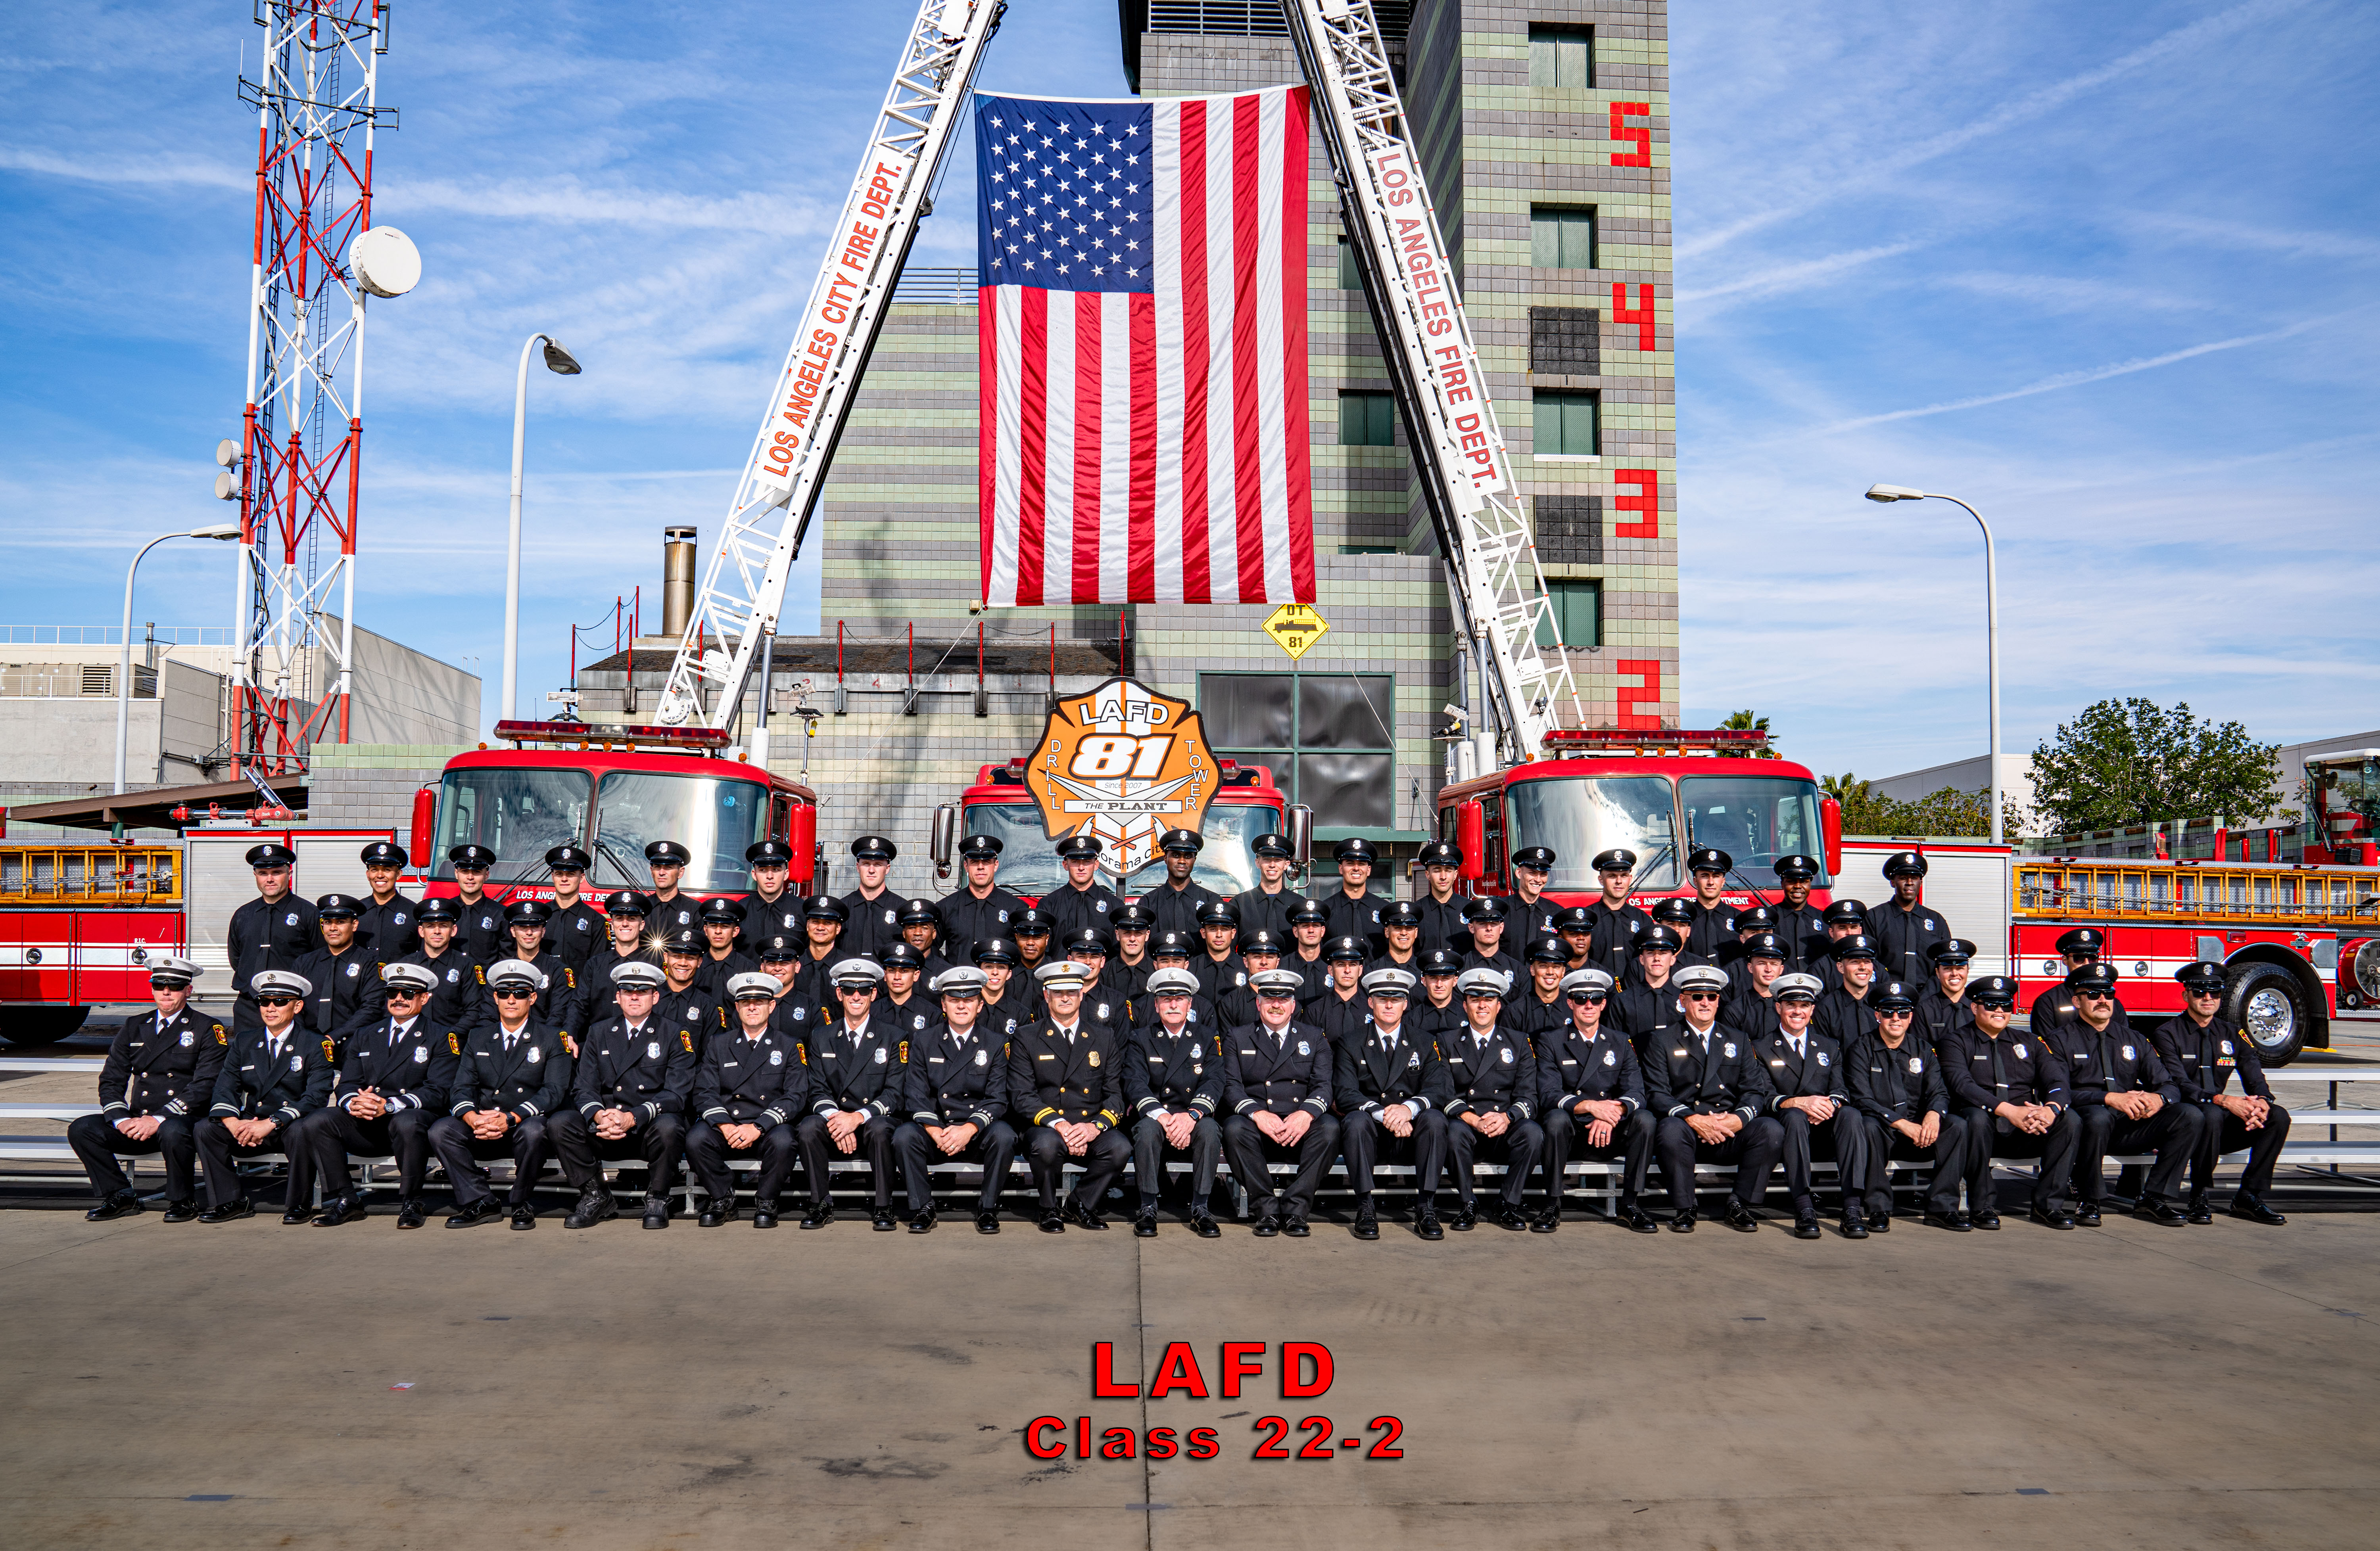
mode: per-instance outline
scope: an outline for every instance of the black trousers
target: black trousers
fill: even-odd
[[[1614,1124],[1611,1144],[1597,1148],[1585,1140],[1590,1118],[1569,1110],[1551,1110],[1541,1124],[1545,1138],[1546,1186],[1548,1206],[1558,1206],[1561,1198],[1563,1169],[1572,1158],[1600,1162],[1625,1161],[1620,1202],[1622,1208],[1633,1205],[1641,1194],[1655,1146],[1658,1121],[1649,1110],[1639,1109]]]
[[[663,1199],[669,1194],[684,1147],[686,1131],[682,1116],[667,1110],[638,1122],[625,1136],[612,1142],[597,1136],[589,1121],[576,1109],[559,1111],[547,1122],[547,1137],[570,1185],[582,1192],[602,1187],[601,1163],[641,1157],[648,1163],[647,1188],[648,1199]]]
[[[2050,1210],[2069,1191],[2081,1128],[2072,1109],[2060,1110],[2046,1134],[2034,1135],[1985,1110],[1970,1108],[1960,1112],[1976,1140],[1971,1149],[1967,1190],[1970,1213],[1998,1209],[1989,1170],[1993,1157],[2039,1158],[2041,1166],[2030,1198],[2036,1209]]]
[[[731,1157],[758,1157],[760,1167],[755,1191],[756,1203],[775,1206],[791,1174],[798,1149],[794,1126],[787,1122],[764,1127],[751,1147],[733,1148],[720,1126],[707,1120],[695,1122],[686,1133],[685,1147],[690,1171],[716,1206],[722,1209],[734,1204],[735,1178],[728,1166]]]
[[[1087,1147],[1082,1160],[1084,1177],[1072,1199],[1083,1210],[1095,1210],[1133,1155],[1133,1144],[1117,1129],[1102,1131]],[[1070,1156],[1058,1133],[1045,1124],[1029,1128],[1023,1142],[1043,1211],[1057,1206],[1063,1168]]]
[[[206,1205],[212,1209],[230,1206],[247,1194],[237,1174],[237,1160],[273,1154],[285,1154],[288,1166],[286,1202],[290,1209],[302,1209],[311,1205],[316,1174],[312,1151],[290,1141],[298,1121],[279,1125],[257,1145],[237,1144],[223,1120],[208,1117],[195,1126],[196,1145],[204,1166]]]
[[[1813,1162],[1816,1160],[1835,1161],[1844,1206],[1850,1206],[1866,1175],[1866,1135],[1852,1109],[1845,1104],[1826,1123],[1813,1123],[1806,1112],[1799,1109],[1779,1110],[1775,1117],[1784,1129],[1782,1160],[1790,1202],[1796,1213],[1815,1210]]]
[[[1142,1116],[1135,1122],[1133,1133],[1135,1172],[1141,1206],[1153,1208],[1162,1194],[1164,1156],[1169,1152],[1185,1153],[1192,1165],[1192,1182],[1189,1199],[1194,1210],[1205,1211],[1215,1179],[1221,1151],[1221,1126],[1214,1117],[1195,1111],[1172,1110],[1195,1115],[1190,1143],[1186,1149],[1172,1148],[1158,1115]]]
[[[359,1119],[342,1108],[332,1107],[311,1112],[296,1125],[292,1145],[309,1148],[327,1197],[348,1194],[352,1187],[347,1170],[349,1155],[394,1156],[399,1168],[399,1195],[408,1198],[421,1194],[431,1153],[428,1135],[433,1115],[419,1108],[386,1112],[371,1120]]]
[[[1784,1129],[1776,1119],[1761,1115],[1745,1123],[1735,1135],[1718,1144],[1702,1143],[1682,1115],[1662,1119],[1657,1129],[1656,1148],[1674,1209],[1692,1210],[1695,1202],[1694,1170],[1697,1162],[1735,1164],[1734,1197],[1747,1206],[1757,1206],[1765,1196],[1769,1173],[1778,1162],[1784,1146]]]
[[[1380,1162],[1411,1165],[1416,1171],[1416,1189],[1424,1198],[1435,1194],[1449,1150],[1451,1131],[1469,1128],[1449,1122],[1442,1111],[1427,1108],[1415,1118],[1411,1134],[1401,1138],[1391,1133],[1378,1115],[1359,1109],[1340,1117],[1340,1145],[1352,1189],[1363,1196],[1374,1191],[1374,1168]]]
[[[1269,1141],[1246,1114],[1226,1117],[1221,1126],[1223,1148],[1235,1178],[1247,1194],[1250,1207],[1257,1216],[1279,1215],[1280,1200],[1276,1195],[1269,1166],[1273,1159],[1295,1160],[1298,1171],[1284,1196],[1290,1212],[1300,1218],[1307,1215],[1323,1174],[1338,1149],[1341,1127],[1336,1116],[1319,1115],[1295,1146],[1283,1146]]]
[[[829,1135],[827,1117],[816,1113],[803,1117],[794,1128],[813,1205],[824,1205],[830,1201],[830,1163],[840,1157],[865,1157],[871,1165],[874,1207],[889,1210],[892,1199],[893,1159],[892,1139],[897,1128],[891,1120],[876,1115],[863,1122],[856,1135],[856,1150],[851,1155],[843,1155]]]
[[[192,1121],[182,1116],[163,1116],[158,1130],[149,1139],[137,1141],[115,1128],[115,1120],[122,1117],[86,1115],[74,1119],[68,1125],[67,1139],[102,1200],[129,1190],[129,1181],[116,1159],[117,1155],[146,1157],[163,1153],[167,1177],[167,1198],[176,1202],[195,1200],[196,1144]]]
[[[2265,1125],[2251,1132],[2240,1118],[2214,1104],[2201,1105],[2206,1118],[2190,1173],[2192,1195],[2206,1194],[2222,1154],[2247,1147],[2251,1157],[2242,1173],[2239,1191],[2259,1196],[2270,1189],[2275,1168],[2290,1129],[2290,1115],[2277,1103],[2270,1105]]]
[[[1500,1160],[1508,1165],[1499,1199],[1506,1206],[1517,1208],[1546,1146],[1546,1132],[1537,1121],[1514,1119],[1500,1137],[1486,1137],[1459,1117],[1448,1123],[1449,1145],[1456,1190],[1465,1205],[1475,1200],[1474,1162],[1483,1153],[1492,1161]]]
[[[551,1152],[546,1117],[534,1117],[514,1122],[504,1136],[492,1140],[478,1139],[461,1119],[448,1114],[434,1121],[429,1130],[430,1143],[447,1175],[457,1206],[475,1204],[492,1195],[488,1174],[480,1160],[511,1157],[516,1169],[507,1204],[516,1207],[528,1202],[534,1183]]]
[[[1967,1121],[1957,1114],[1943,1114],[1935,1145],[1922,1148],[1912,1138],[1870,1115],[1856,1116],[1865,1133],[1864,1188],[1866,1209],[1872,1213],[1888,1213],[1894,1208],[1888,1163],[1894,1160],[1928,1162],[1932,1165],[1925,1209],[1949,1217],[1958,1210],[1961,1183],[1973,1175],[1970,1148],[1978,1141]]]
[[[919,1121],[904,1122],[893,1133],[893,1149],[899,1157],[909,1209],[914,1213],[930,1207],[932,1177],[929,1171],[935,1163],[958,1161],[980,1164],[984,1171],[983,1184],[978,1197],[978,1211],[997,1210],[999,1194],[1005,1184],[1019,1145],[1016,1133],[1006,1121],[995,1120],[980,1130],[955,1154],[944,1154]]]
[[[2075,1193],[2082,1201],[2096,1205],[2107,1199],[2103,1159],[2111,1151],[2119,1155],[2153,1152],[2156,1160],[2146,1174],[2145,1197],[2167,1201],[2178,1199],[2183,1168],[2196,1156],[2205,1122],[2195,1106],[2179,1103],[2165,1105],[2146,1120],[2135,1121],[2101,1103],[2076,1108],[2080,1127],[2073,1175]]]

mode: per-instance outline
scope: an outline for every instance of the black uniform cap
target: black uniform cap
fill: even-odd
[[[1160,852],[1196,854],[1203,850],[1204,842],[1201,833],[1186,829],[1175,828],[1165,830],[1160,838]]]
[[[1111,915],[1111,925],[1116,931],[1153,929],[1156,924],[1154,913],[1146,905],[1136,901],[1122,907]]]
[[[838,899],[830,895],[821,894],[806,899],[804,903],[804,915],[809,919],[830,919],[841,923],[847,923],[849,915],[848,908]]]
[[[705,901],[698,914],[698,920],[705,925],[715,924],[740,925],[745,918],[745,908],[733,899],[718,897]]]
[[[1658,901],[1648,913],[1654,921],[1676,927],[1686,927],[1692,926],[1695,917],[1694,903],[1682,898],[1670,897]]]
[[[1238,925],[1238,915],[1235,906],[1228,900],[1218,899],[1209,902],[1199,909],[1196,918],[1198,927],[1228,926],[1236,928]]]
[[[448,853],[448,861],[457,869],[468,868],[483,869],[492,868],[497,859],[495,852],[487,846],[472,843],[453,846]]]
[[[994,937],[976,942],[969,956],[977,965],[997,963],[1014,966],[1021,961],[1021,955],[1014,943],[1005,937]]]
[[[1462,966],[1461,956],[1450,951],[1441,949],[1429,951],[1419,955],[1418,963],[1420,973],[1425,975],[1452,975],[1460,973]]]
[[[1104,957],[1114,957],[1115,946],[1111,938],[1104,931],[1095,928],[1086,928],[1068,935],[1062,945],[1066,955],[1070,957],[1082,952],[1095,953]]]
[[[1814,880],[1823,869],[1815,859],[1806,854],[1793,854],[1779,857],[1771,869],[1780,881],[1802,881]]]
[[[1359,837],[1352,837],[1339,841],[1334,847],[1333,862],[1356,861],[1373,864],[1377,861],[1377,850],[1369,841]]]
[[[1151,958],[1181,957],[1186,960],[1194,955],[1199,946],[1189,937],[1180,932],[1169,931],[1153,938],[1148,950]]]
[[[2188,990],[2211,990],[2218,992],[2225,988],[2227,978],[2225,966],[2218,962],[2201,960],[2188,963],[2175,973],[2173,978]]]
[[[1788,956],[1782,939],[1774,933],[1761,932],[1742,940],[1742,956],[1747,959],[1755,957],[1767,957],[1784,961]]]
[[[314,903],[318,918],[355,918],[360,915],[360,905],[353,896],[333,892],[320,897]]]
[[[1320,901],[1299,895],[1298,902],[1288,914],[1287,920],[1292,927],[1307,924],[1328,924],[1330,918],[1328,908]]]
[[[762,963],[791,961],[800,958],[803,950],[799,939],[785,934],[775,934],[759,940],[758,947],[758,960]]]
[[[504,908],[504,918],[506,926],[546,926],[553,914],[552,905],[543,901],[532,899],[522,899],[512,902]]]
[[[1395,900],[1381,909],[1379,919],[1381,927],[1418,927],[1422,923],[1419,910],[1415,903],[1409,900]]]
[[[1012,937],[1019,938],[1029,935],[1047,936],[1054,929],[1054,924],[1050,916],[1037,908],[1028,908],[1014,916],[1010,924]]]
[[[1578,932],[1591,932],[1593,928],[1593,917],[1587,907],[1583,905],[1572,905],[1560,910],[1554,918],[1554,925],[1557,931],[1564,933]]]
[[[1269,929],[1258,928],[1243,934],[1237,940],[1236,951],[1244,956],[1250,953],[1269,953],[1278,956],[1285,951],[1285,944]]]
[[[1695,850],[1689,855],[1688,866],[1690,872],[1715,872],[1722,875],[1733,869],[1733,859],[1729,853],[1721,849],[1706,847]]]
[[[1927,951],[1928,959],[1937,966],[1966,964],[1971,962],[1976,951],[1976,945],[1969,939],[1952,938],[1933,945]]]
[[[1460,867],[1463,862],[1463,854],[1459,847],[1448,842],[1439,841],[1425,843],[1417,854],[1417,864],[1424,867],[1438,866]]]
[[[1372,955],[1367,945],[1359,938],[1344,935],[1330,939],[1324,946],[1324,957],[1327,962],[1352,960],[1360,963],[1368,962]]]
[[[249,848],[245,854],[246,863],[253,868],[295,866],[296,859],[294,852],[286,846],[269,842]]]
[[[460,923],[461,914],[458,902],[451,896],[439,896],[424,900],[417,909],[416,917],[417,924],[427,924],[440,921],[455,924]]]
[[[1833,962],[1840,963],[1855,958],[1878,959],[1879,955],[1877,946],[1874,939],[1863,932],[1845,937],[1831,944],[1829,953]]]
[[[1567,963],[1569,960],[1569,949],[1559,938],[1549,936],[1535,939],[1527,947],[1524,956],[1525,962]]]
[[[1250,843],[1252,853],[1259,858],[1291,859],[1294,853],[1287,839],[1279,833],[1269,831],[1256,837]]]
[[[1078,831],[1060,841],[1055,847],[1056,854],[1062,860],[1079,860],[1095,858],[1102,853],[1102,843],[1098,837]]]
[[[576,870],[583,873],[592,866],[592,858],[583,848],[574,842],[565,842],[550,849],[545,854],[544,859],[550,870]]]
[[[792,848],[787,842],[776,839],[763,839],[747,847],[744,856],[748,866],[758,866],[765,865],[790,866],[792,859]]]
[[[1915,1005],[1915,996],[1906,983],[1897,980],[1880,982],[1872,987],[1868,999],[1868,1005],[1873,1012],[1895,1011],[1900,1012],[1912,1011]]]
[[[384,866],[403,867],[409,859],[407,850],[392,841],[374,841],[364,846],[359,854],[359,859],[365,866]]]
[[[1508,911],[1503,900],[1500,896],[1485,895],[1474,897],[1465,903],[1463,911],[1463,918],[1466,923],[1502,922],[1508,918]]]
[[[650,912],[650,902],[648,896],[638,891],[624,889],[610,893],[602,899],[602,907],[608,916],[647,917]]]
[[[1738,913],[1734,918],[1734,927],[1740,934],[1745,932],[1767,932],[1773,930],[1777,921],[1776,911],[1766,905],[1755,905],[1748,909]]]
[[[1893,853],[1883,864],[1883,874],[1888,878],[1895,878],[1905,876],[1925,877],[1929,866],[1925,857],[1914,851]]]
[[[944,924],[941,912],[931,902],[916,898],[908,902],[898,914],[896,924],[901,929],[917,926],[927,926],[941,929]]]
[[[2070,991],[2103,994],[2112,994],[2119,977],[2119,973],[2112,965],[2095,961],[2072,971],[2064,982]]]
[[[2105,943],[2104,934],[2095,928],[2080,927],[2064,932],[2056,940],[2056,950],[2061,956],[2073,955],[2095,957]]]
[[[691,861],[691,854],[687,847],[676,842],[662,840],[650,842],[645,847],[644,855],[650,865],[688,866]]]
[[[1967,1000],[1978,1005],[1998,1008],[2013,1008],[2017,998],[2018,982],[2010,976],[1992,975],[1971,981],[1966,990]]]
[[[1682,948],[1682,940],[1675,930],[1667,926],[1657,924],[1640,936],[1633,948],[1638,952],[1664,950],[1675,951]]]
[[[1531,846],[1513,851],[1511,859],[1513,867],[1534,870],[1550,871],[1558,860],[1557,854],[1552,848],[1542,846]]]
[[[915,948],[905,942],[898,942],[883,949],[875,957],[887,971],[897,968],[922,971],[924,967],[924,958]]]
[[[661,946],[664,953],[702,954],[707,949],[707,944],[698,932],[691,929],[683,928],[664,935]]]
[[[966,860],[996,859],[1004,849],[1004,842],[997,836],[978,833],[966,836],[958,846],[959,856]]]
[[[1826,925],[1852,924],[1865,925],[1866,908],[1862,902],[1846,897],[1837,899],[1828,905],[1823,915],[1823,920]]]
[[[890,862],[897,859],[897,846],[886,837],[872,834],[858,837],[850,842],[849,853],[856,860]]]
[[[1634,872],[1638,864],[1638,857],[1633,850],[1622,847],[1609,849],[1595,856],[1592,864],[1597,874],[1615,871]]]

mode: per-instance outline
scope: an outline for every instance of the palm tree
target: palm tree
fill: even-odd
[[[1756,716],[1754,710],[1747,709],[1732,712],[1719,724],[1722,730],[1756,732],[1767,737],[1769,732],[1769,719],[1764,716]],[[1772,746],[1763,746],[1755,757],[1766,758],[1781,758]]]

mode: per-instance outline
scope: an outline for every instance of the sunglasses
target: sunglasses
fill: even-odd
[[[2086,991],[2077,991],[2076,997],[2078,1000],[2090,1000],[2096,1001],[2112,1000],[2112,993],[2107,992]]]
[[[285,1007],[298,1004],[299,999],[287,996],[259,997],[256,1001],[260,1007]]]
[[[2211,999],[2219,998],[2223,993],[2220,988],[2194,988],[2188,989],[2188,995],[2193,999]]]
[[[1682,993],[1682,1000],[1690,1001],[1717,1001],[1720,1000],[1719,993],[1708,991],[1691,991]]]
[[[535,993],[523,989],[498,989],[493,992],[494,998],[499,1000],[533,1000]]]
[[[1267,990],[1258,992],[1258,1000],[1271,1001],[1293,1000],[1293,992]],[[1380,992],[1374,995],[1395,997],[1399,1000],[1402,1000],[1402,993]]]
[[[1566,999],[1573,1005],[1600,1005],[1608,1000],[1606,993],[1597,992],[1585,992],[1583,993],[1570,993]]]

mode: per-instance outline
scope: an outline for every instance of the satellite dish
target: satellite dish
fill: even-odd
[[[410,238],[395,227],[378,226],[362,233],[350,248],[350,261],[358,280],[368,294],[384,298],[405,295],[418,285],[422,272],[419,252]]]
[[[218,474],[214,483],[214,493],[217,499],[226,501],[237,499],[240,491],[238,481],[233,474],[227,470]]]
[[[215,460],[222,468],[232,468],[237,466],[240,454],[240,442],[227,438],[220,441],[215,451]]]

